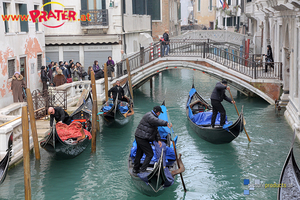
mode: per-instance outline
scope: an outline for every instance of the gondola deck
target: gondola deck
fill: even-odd
[[[58,135],[56,131],[56,126],[54,125],[52,130],[49,135],[44,138],[45,139],[40,142],[41,147],[43,148],[51,155],[56,159],[68,159],[73,158],[77,156],[85,150],[90,143],[88,136],[87,136],[82,140],[77,143],[70,143],[66,141],[62,141]],[[90,92],[84,103],[69,116],[74,120],[77,119],[87,119],[91,121],[92,111],[92,99],[91,94]],[[91,123],[87,128],[85,129],[90,129],[91,125]]]
[[[3,183],[6,177],[8,171],[9,163],[11,158],[12,152],[11,153],[12,149],[13,137],[13,133],[11,133],[8,141],[8,147],[7,152],[3,159],[0,162],[0,186]]]
[[[198,105],[197,111],[201,112],[205,112],[207,110],[212,110],[212,106],[208,104],[194,88],[194,86],[193,86],[191,91],[194,90],[191,97],[189,94],[188,99],[186,105],[186,114],[190,125],[192,129],[196,132],[199,137],[211,143],[216,144],[230,143],[233,140],[239,136],[240,132],[242,132],[244,127],[243,112],[241,112],[237,120],[233,123],[227,129],[223,129],[223,127],[214,126],[216,127],[212,128],[209,124],[209,126],[204,126],[198,125],[193,122],[190,117],[190,113],[189,106],[192,105]]]

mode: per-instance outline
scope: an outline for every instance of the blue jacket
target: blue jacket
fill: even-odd
[[[232,100],[228,97],[227,97],[225,93],[226,91],[226,86],[224,85],[220,82],[218,82],[215,87],[211,95],[211,100],[216,100],[222,102],[223,100],[224,99],[230,103],[231,103]]]
[[[69,79],[69,70],[63,65],[61,65],[60,68],[62,70],[63,74],[67,80],[68,77]]]

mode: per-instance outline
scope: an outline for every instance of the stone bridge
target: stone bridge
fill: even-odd
[[[170,45],[170,52],[168,56],[164,57],[160,57],[160,51],[159,53],[160,44],[157,43],[152,46],[142,50],[138,53],[128,58],[132,79],[133,88],[137,88],[152,77],[164,70],[185,68],[193,70],[199,70],[210,76],[214,77],[220,80],[225,79],[229,82],[230,85],[247,96],[259,96],[271,104],[273,104],[279,99],[282,85],[282,63],[275,63],[255,62],[254,57],[240,50],[218,43],[207,40],[173,39]],[[127,79],[127,71],[126,60],[117,63],[117,79],[124,83]],[[265,72],[265,68],[267,66],[269,72]],[[110,83],[113,84],[114,80]]]

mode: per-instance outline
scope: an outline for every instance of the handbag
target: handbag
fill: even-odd
[[[86,71],[85,70],[82,74],[82,77],[84,77],[88,75]]]
[[[72,83],[72,78],[67,78],[67,83]]]

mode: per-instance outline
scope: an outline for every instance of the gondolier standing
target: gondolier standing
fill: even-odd
[[[223,126],[225,123],[226,112],[222,104],[221,103],[223,100],[224,99],[230,103],[236,103],[228,97],[226,96],[225,92],[226,88],[228,90],[230,90],[230,88],[231,87],[227,86],[227,81],[223,80],[222,82],[218,82],[215,87],[211,95],[211,103],[213,107],[213,112],[211,120],[211,125],[213,129],[215,125],[215,122],[218,112],[220,112],[221,118],[220,122],[220,126]]]
[[[136,156],[134,162],[133,173],[136,174],[140,172],[145,172],[154,154],[153,153],[151,146],[149,142],[153,142],[154,141],[158,142],[159,145],[161,148],[162,144],[160,140],[161,139],[157,128],[159,126],[168,126],[170,129],[173,125],[168,123],[168,122],[161,119],[157,119],[161,112],[162,113],[163,113],[161,107],[159,106],[155,106],[152,111],[145,114],[141,120],[136,130],[135,135],[137,146]],[[142,159],[143,154],[144,152],[146,156],[146,157],[140,169],[139,170],[140,162],[141,157]]]
[[[57,107],[53,108],[54,107],[49,107],[48,112],[50,115],[50,126],[52,129],[54,117],[56,121],[56,122],[60,122],[64,123],[68,125],[71,123],[71,117],[69,117],[68,113],[64,111],[61,107]]]
[[[117,93],[118,95],[118,100],[122,101],[121,100],[123,99],[124,95],[124,91],[122,87],[120,85],[120,81],[116,81],[116,85],[109,90],[108,93],[109,94],[111,94],[111,98],[113,98],[114,102],[117,97]]]

